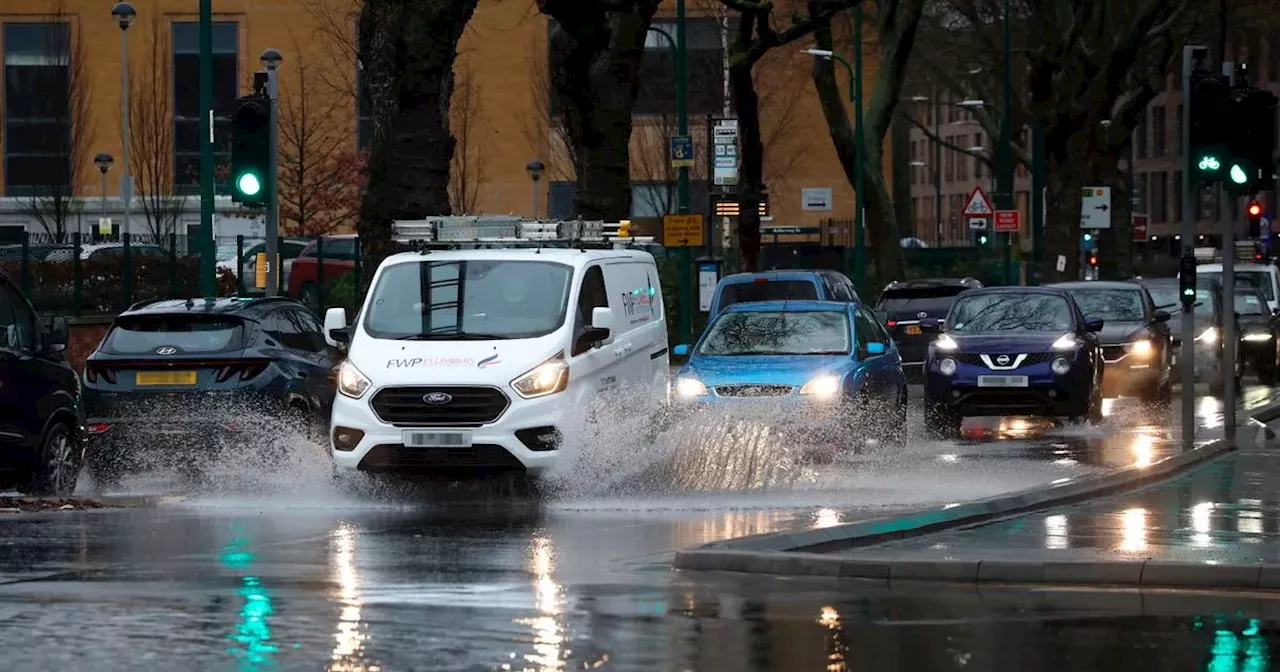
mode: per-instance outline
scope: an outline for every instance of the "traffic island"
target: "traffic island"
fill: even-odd
[[[34,497],[13,495],[15,496],[0,496],[0,514],[10,514],[52,511],[73,511],[99,509],[153,507],[158,505],[162,498],[151,496],[70,497]]]

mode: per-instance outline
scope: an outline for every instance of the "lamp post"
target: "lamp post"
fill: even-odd
[[[121,31],[122,63],[121,67],[122,115],[122,145],[123,174],[121,182],[121,195],[124,205],[122,233],[129,234],[132,188],[129,153],[130,141],[129,121],[130,117],[129,82],[129,75],[127,55],[127,31],[136,18],[136,9],[129,2],[119,2],[112,6],[111,12]]]
[[[267,91],[269,99],[269,150],[266,185],[269,191],[266,218],[266,257],[267,263],[266,286],[266,296],[271,297],[277,296],[279,291],[279,257],[278,252],[279,230],[278,175],[278,85],[278,69],[283,60],[281,52],[269,47],[260,54],[260,63],[267,69]]]
[[[855,14],[855,42],[858,46],[855,56],[856,67],[830,50],[814,49],[806,49],[803,53],[841,63],[848,72],[849,100],[855,107],[855,234],[854,281],[860,293],[865,290],[865,258],[864,219],[865,200],[864,177],[864,135],[863,130],[861,70],[861,12],[859,7]]]
[[[111,168],[114,162],[113,156],[108,153],[98,153],[94,159],[94,163],[100,171],[102,177],[101,220],[106,220],[107,216],[107,174]]]
[[[526,169],[531,179],[532,185],[532,193],[533,215],[534,220],[539,220],[539,183],[545,168],[544,164],[540,159],[535,159],[527,164]]]

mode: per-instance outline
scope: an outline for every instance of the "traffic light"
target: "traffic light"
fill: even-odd
[[[1252,239],[1258,239],[1261,235],[1261,225],[1262,205],[1257,201],[1252,201],[1248,203],[1246,210],[1248,222],[1248,236]]]
[[[1231,102],[1229,81],[1226,77],[1201,70],[1192,72],[1190,103],[1190,137],[1191,159],[1194,181],[1200,183],[1219,181],[1229,172],[1229,144],[1228,131],[1233,125],[1230,119]]]
[[[1089,265],[1096,268],[1098,265],[1098,256],[1095,254],[1090,254],[1088,261]]]
[[[1083,249],[1087,252],[1093,250],[1094,246],[1094,237],[1092,233],[1087,232],[1083,234]]]
[[[1180,299],[1185,312],[1190,312],[1196,302],[1196,261],[1195,257],[1188,248],[1187,252],[1183,254],[1180,260],[1179,286],[1180,290]]]
[[[988,245],[989,241],[989,235],[984,231],[979,231],[974,233],[974,245],[979,246],[984,246]]]
[[[265,95],[251,95],[239,99],[232,122],[231,192],[233,201],[248,205],[265,205],[269,199],[269,193],[274,181],[270,174],[270,101]]]
[[[1248,129],[1248,138],[1246,147],[1258,176],[1256,188],[1260,190],[1271,190],[1275,188],[1275,169],[1277,114],[1278,100],[1275,94],[1266,90],[1254,88],[1248,91],[1243,102],[1244,127]]]

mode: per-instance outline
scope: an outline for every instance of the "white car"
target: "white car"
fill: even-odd
[[[1280,308],[1280,273],[1273,264],[1260,264],[1238,263],[1233,266],[1237,286],[1242,282],[1259,287],[1266,299],[1270,310],[1274,311]],[[1219,263],[1213,264],[1204,264],[1197,266],[1197,280],[1202,279],[1218,283],[1222,283],[1223,266]]]
[[[261,239],[247,239],[244,244],[244,251],[239,266],[236,261],[237,245],[219,246],[217,253],[217,268],[235,274],[239,270],[244,282],[244,288],[248,291],[259,291],[256,286],[258,253],[265,253],[266,243]],[[286,238],[279,242],[278,253],[281,258],[281,267],[282,275],[280,281],[281,287],[288,288],[288,281],[294,260],[306,246],[308,241],[301,239]]]
[[[669,373],[667,333],[658,271],[651,254],[633,249],[524,249],[472,249],[391,255],[379,266],[362,309],[349,327],[342,308],[329,309],[325,321],[326,338],[336,347],[347,347],[348,356],[339,369],[330,433],[335,472],[441,473],[455,468],[523,472],[536,477],[556,461],[563,423],[580,414],[602,390],[651,386],[654,395],[666,395]]]

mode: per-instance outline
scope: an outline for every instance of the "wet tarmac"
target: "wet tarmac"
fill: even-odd
[[[1101,428],[1069,428],[1008,440],[914,441],[900,451],[871,450],[769,485],[708,492],[694,479],[619,496],[566,494],[541,501],[486,498],[434,488],[428,496],[340,494],[325,484],[284,480],[258,494],[237,493],[234,486],[216,492],[178,494],[155,508],[0,513],[0,641],[6,644],[5,667],[24,670],[205,669],[453,670],[529,669],[726,670],[959,669],[1180,669],[1202,669],[1216,647],[1242,653],[1274,646],[1275,633],[1249,620],[1262,603],[1245,603],[1215,621],[1214,610],[1170,616],[1142,600],[1037,591],[1002,594],[855,583],[832,584],[674,572],[668,563],[676,549],[731,536],[834,524],[995,494],[1155,458],[1173,447],[1170,416],[1129,410],[1119,403]],[[1244,401],[1261,405],[1274,393],[1254,387]],[[1214,430],[1213,409],[1206,405],[1201,424],[1207,434]],[[1032,431],[1009,425],[1005,436]]]

